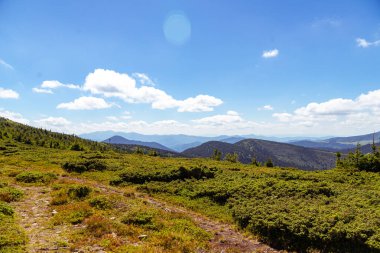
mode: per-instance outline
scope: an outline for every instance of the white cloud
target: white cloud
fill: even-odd
[[[55,89],[61,87],[65,87],[71,89],[80,89],[80,86],[72,84],[64,84],[58,81],[54,80],[46,80],[48,81],[44,81],[41,85],[40,84],[41,88]]]
[[[155,85],[155,84],[146,74],[142,73],[134,73],[133,76],[137,78],[142,85],[156,86]]]
[[[298,108],[292,113],[274,113],[272,116],[281,122],[322,128],[326,127],[333,131],[334,127],[340,126],[341,131],[349,126],[345,124],[350,123],[353,128],[354,124],[360,127],[364,127],[371,128],[380,126],[380,90],[375,90],[361,95],[354,99],[335,98],[321,103],[312,102],[303,107]],[[360,121],[353,121],[353,119],[360,119]],[[369,124],[370,121],[372,125]]]
[[[44,89],[35,87],[35,88],[32,89],[32,91],[36,93],[49,94],[53,94],[53,91],[49,89]]]
[[[47,81],[43,81],[39,87],[35,87],[31,90],[36,93],[53,94],[52,88],[53,89],[55,89],[63,87],[63,88],[76,89],[80,90],[80,86],[72,84],[64,84],[56,80],[45,80]]]
[[[5,109],[0,108],[0,117],[3,117],[19,123],[25,124],[29,124],[29,120],[25,119],[22,115],[22,114],[5,110]]]
[[[144,103],[151,104],[153,109],[162,109],[176,108],[180,112],[189,112],[212,111],[214,107],[223,103],[223,101],[212,96],[206,95],[199,95],[195,97],[191,97],[184,100],[177,100],[170,96],[166,92],[150,86],[146,86],[136,87],[136,80],[129,76],[128,74],[118,73],[112,70],[96,69],[94,72],[89,74],[86,78],[83,90],[88,91],[93,94],[100,94],[106,97],[116,97],[121,99],[128,103]]]
[[[112,104],[107,103],[104,99],[100,98],[92,97],[81,97],[79,98],[74,100],[74,101],[66,103],[62,103],[57,106],[58,109],[79,110],[86,110],[103,109],[108,108],[112,106]]]
[[[0,59],[0,65],[8,69],[14,70],[13,66],[4,61],[5,60]]]
[[[259,111],[263,111],[261,110],[267,111],[271,111],[275,109],[270,105],[265,105],[263,106],[258,108]]]
[[[19,94],[16,92],[10,89],[5,89],[0,87],[0,99],[17,99],[19,98]]]
[[[199,124],[214,125],[220,125],[229,124],[233,123],[242,122],[243,120],[239,114],[237,112],[233,111],[229,111],[225,114],[221,115],[217,115],[206,117],[199,119],[194,120],[192,121]]]
[[[277,49],[272,49],[274,50],[263,51],[262,56],[264,58],[273,58],[278,56],[279,54],[279,50]]]
[[[182,101],[177,101],[179,106],[178,109],[179,112],[198,112],[213,111],[213,107],[220,106],[223,102],[219,99],[212,96],[206,95],[197,95],[199,96],[189,98]]]
[[[66,126],[71,124],[71,122],[65,118],[61,117],[46,117],[48,118],[38,119],[40,120],[35,120],[35,124],[36,123],[40,126],[46,128],[48,128],[52,126],[55,127],[61,127]]]
[[[371,42],[370,42],[365,39],[361,38],[357,38],[356,40],[358,48],[359,47],[366,48],[372,46],[380,46],[380,40],[375,41]]]

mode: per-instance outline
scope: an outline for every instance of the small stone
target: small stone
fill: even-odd
[[[52,215],[54,215],[58,213],[56,210],[53,210],[52,213]]]
[[[141,241],[142,240],[148,237],[148,235],[142,234],[143,235],[139,235],[138,237]]]
[[[113,217],[110,217],[110,220],[115,220],[117,218]]]

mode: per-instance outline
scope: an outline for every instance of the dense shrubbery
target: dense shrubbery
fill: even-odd
[[[111,149],[109,145],[103,143],[87,140],[82,139],[74,135],[68,135],[54,132],[47,130],[42,129],[34,128],[8,120],[4,118],[0,117],[0,139],[5,140],[11,140],[20,143],[37,146],[58,149],[69,149],[76,150],[80,151],[85,149],[88,150],[106,150]]]
[[[186,168],[181,166],[181,167],[175,169],[142,171],[140,170],[130,170],[119,174],[120,180],[116,180],[111,182],[111,184],[117,184],[123,182],[128,182],[138,184],[142,184],[146,182],[153,181],[169,182],[176,180],[181,180],[193,178],[197,179],[208,178],[213,178],[215,174],[216,169],[210,169],[206,167],[194,167]]]
[[[57,175],[52,173],[31,172],[22,172],[16,176],[16,181],[27,183],[48,183],[55,179],[57,179]]]
[[[268,169],[264,172],[262,168],[254,168],[256,169],[239,171],[232,168],[228,170],[221,170],[212,178],[204,180],[173,181],[169,183],[158,182],[157,180],[146,180],[140,189],[153,193],[163,193],[186,198],[190,201],[198,200],[203,203],[205,197],[224,208],[228,208],[238,225],[251,231],[273,246],[299,251],[306,251],[316,249],[323,252],[378,252],[380,248],[380,177],[371,173],[340,170],[318,172],[307,172],[283,169]]]
[[[68,172],[73,172],[82,173],[86,171],[102,171],[107,169],[107,168],[106,164],[102,161],[98,159],[83,159],[81,160],[66,162],[62,165],[62,168]]]
[[[345,158],[341,159],[341,154],[337,152],[337,165],[338,167],[349,168],[356,168],[360,170],[372,172],[380,172],[380,153],[377,149],[375,145],[372,146],[372,153],[364,154],[360,150],[361,148],[359,144],[354,152],[350,152]]]

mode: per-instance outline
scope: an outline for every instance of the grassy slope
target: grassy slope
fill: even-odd
[[[61,165],[66,161],[87,160],[97,156],[107,165],[107,171],[91,171],[80,174],[73,173],[70,177],[79,177],[108,184],[110,181],[120,183],[128,192],[143,191],[203,213],[215,219],[233,222],[275,246],[301,251],[316,249],[326,252],[380,252],[380,175],[375,173],[335,170],[316,172],[306,172],[293,169],[261,168],[206,159],[165,158],[144,155],[122,154],[108,150],[99,155],[99,151],[90,151],[91,144],[86,151],[72,151],[60,149],[53,149],[16,142],[8,138],[0,142],[5,149],[0,151],[0,164],[1,179],[14,183],[14,176],[23,171],[40,171],[64,175]],[[91,193],[80,200],[69,194],[70,189],[77,187],[76,182],[68,180],[55,180],[47,184],[51,195],[51,209],[57,209],[59,214],[54,225],[71,224],[73,219],[83,219],[80,224],[92,224],[89,230],[84,227],[71,231],[67,236],[68,241],[59,243],[75,248],[84,247],[78,243],[86,237],[88,244],[100,241],[105,248],[113,251],[122,250],[119,239],[137,243],[136,238],[139,234],[149,234],[149,239],[138,245],[137,249],[155,248],[163,251],[194,250],[198,243],[207,249],[208,234],[195,226],[185,217],[175,218],[154,208],[146,213],[143,201],[132,199],[117,199],[109,204],[114,207],[110,210],[100,210],[90,205],[90,201],[102,193],[92,185]],[[149,220],[144,225],[129,221],[125,225],[120,219],[110,222],[110,217],[121,217],[131,209],[124,209],[114,203],[123,203],[127,206],[134,206],[142,215],[141,220]],[[190,177],[182,181],[181,166],[185,171],[191,171],[195,168],[213,172],[213,177],[195,179]],[[116,231],[118,240],[114,240],[109,237]],[[191,229],[182,230],[184,222]],[[128,234],[125,229],[136,232]],[[181,231],[179,239],[176,228]],[[130,216],[135,217],[136,213],[131,212]],[[106,228],[101,227],[105,222]]]

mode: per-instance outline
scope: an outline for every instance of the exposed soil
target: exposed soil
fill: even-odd
[[[20,201],[11,203],[15,209],[19,223],[24,229],[29,239],[26,248],[26,252],[69,252],[68,248],[65,244],[66,241],[64,237],[65,231],[69,228],[66,226],[50,226],[49,221],[53,214],[49,206],[51,198],[49,193],[50,189],[45,186],[29,186],[21,187],[17,185],[13,186],[23,190],[25,195]]]
[[[154,198],[145,194],[136,194],[136,197],[144,199],[150,204],[167,212],[184,213],[189,217],[200,227],[213,235],[212,239],[210,241],[212,252],[224,253],[231,252],[261,252],[265,253],[280,252],[286,252],[276,250],[265,244],[257,240],[243,234],[235,229],[231,225],[212,220],[197,213],[184,209]],[[92,182],[92,185],[97,188],[106,193],[110,193],[124,195],[122,188],[117,188],[94,182]],[[66,180],[70,180],[79,183],[89,183],[88,181],[78,178],[65,178]]]

